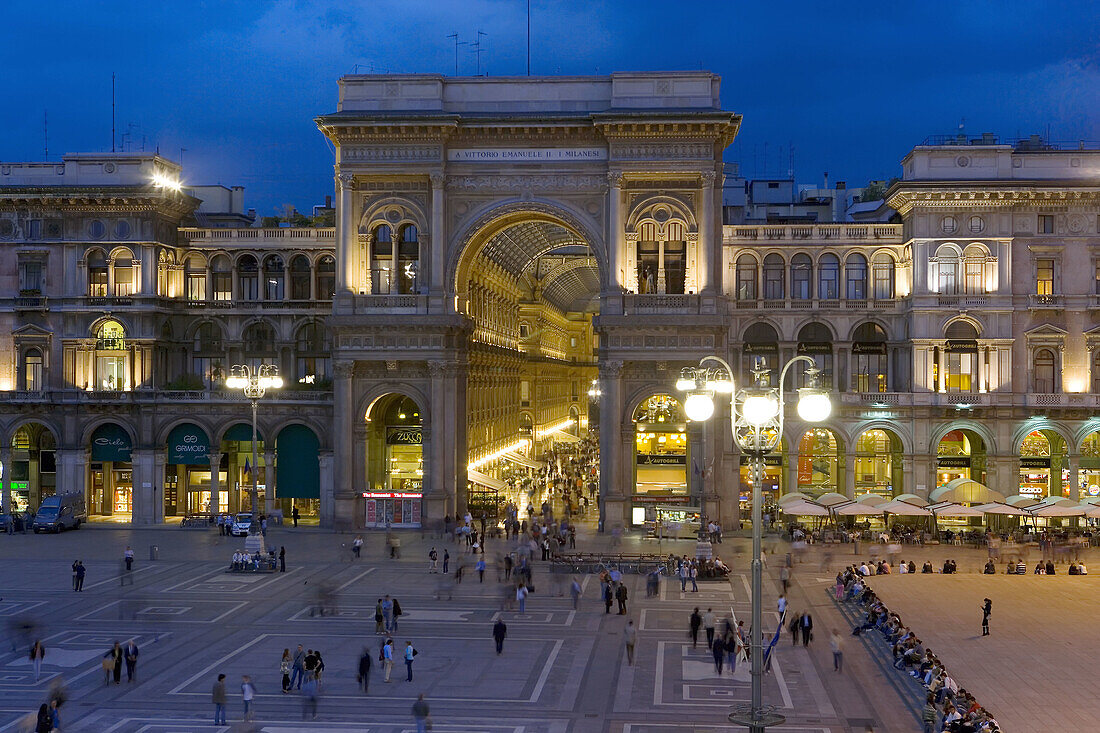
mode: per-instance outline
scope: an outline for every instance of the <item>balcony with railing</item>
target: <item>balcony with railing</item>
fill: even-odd
[[[258,247],[267,244],[274,246],[335,246],[335,227],[314,228],[304,227],[298,228],[286,227],[284,228],[180,228],[179,233],[188,243],[200,245],[220,245],[239,242],[236,246]]]
[[[886,312],[899,310],[904,301],[900,299],[739,299],[732,302],[735,311],[873,311]]]
[[[1028,309],[1037,311],[1046,310],[1063,310],[1065,307],[1065,296],[1061,294],[1030,294],[1028,297]]]
[[[86,390],[74,388],[48,390],[16,390],[0,391],[0,404],[109,404],[206,403],[210,404],[233,403],[248,403],[248,398],[239,391],[215,389],[207,390],[172,390],[140,388],[136,390]],[[268,391],[264,399],[275,402],[332,404],[333,394],[330,390],[292,389],[281,389]]]
[[[828,224],[782,225],[729,225],[724,228],[724,241],[730,244],[767,242],[772,243],[802,243],[813,242],[833,244],[839,242],[903,243],[903,224],[859,223],[833,223]]]

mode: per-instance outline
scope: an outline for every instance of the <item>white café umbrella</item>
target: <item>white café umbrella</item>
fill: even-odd
[[[936,516],[975,517],[984,516],[984,512],[974,507],[969,506],[952,502],[940,502],[931,505],[926,508]]]
[[[782,504],[780,508],[785,514],[795,516],[827,516],[830,509],[810,501],[800,500],[797,501],[789,501]]]
[[[826,507],[830,507],[841,504],[847,503],[850,500],[845,496],[836,492],[828,492],[816,498],[814,501],[819,504]]]
[[[1005,499],[1005,503],[1014,507],[1025,508],[1038,504],[1038,501],[1031,496],[1017,494],[1009,496]]]
[[[992,515],[1023,516],[1027,516],[1028,512],[1024,509],[1000,502],[990,502],[973,507],[973,508],[980,511],[985,514]]]
[[[795,491],[784,494],[776,501],[781,506],[787,502],[799,500],[804,501],[811,501],[810,497],[804,493]]]
[[[868,516],[881,515],[883,511],[880,506],[863,503],[859,501],[854,501],[847,504],[833,507],[833,511],[836,515],[843,516]]]
[[[904,500],[899,496],[893,500],[877,507],[878,512],[884,512],[902,516],[930,516],[931,512],[924,507]]]
[[[1028,512],[1035,516],[1050,517],[1081,516],[1087,512],[1085,507],[1067,498],[1057,497],[1048,497],[1041,502],[1033,506],[1026,508]]]

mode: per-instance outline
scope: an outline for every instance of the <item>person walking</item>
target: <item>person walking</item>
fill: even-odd
[[[134,556],[134,552],[130,546],[126,546],[124,553],[124,559],[125,567],[126,571],[132,571],[133,567]]]
[[[788,602],[785,596],[785,594],[781,594],[777,601],[777,610],[779,614],[781,624],[785,619],[786,613],[788,605]]]
[[[690,568],[685,557],[680,563],[679,572],[678,570],[681,583],[681,592],[686,592],[686,583],[690,576]]]
[[[605,614],[609,614],[614,598],[613,583],[609,580],[603,587],[602,593],[605,604]]]
[[[982,636],[986,636],[990,635],[989,628],[989,621],[991,613],[992,602],[990,598],[985,598],[982,607]]]
[[[74,591],[78,590],[77,580],[79,561],[75,560],[72,564],[72,573],[73,589]],[[11,526],[11,522],[9,522],[9,526]]]
[[[707,647],[709,648],[714,644],[715,632],[717,622],[716,615],[710,607],[707,611],[703,616],[702,624],[705,631],[707,642]]]
[[[292,662],[291,668],[292,670],[291,685],[300,690],[305,671],[305,660],[306,654],[301,644],[299,644],[296,649]]]
[[[375,634],[384,634],[384,622],[383,599],[379,598],[376,605],[375,612]]]
[[[36,684],[40,679],[41,665],[45,655],[45,647],[41,640],[35,640],[30,651],[30,659],[33,665]]]
[[[319,684],[318,680],[315,676],[311,675],[306,679],[302,693],[302,720],[306,720],[308,715],[310,719],[316,719],[317,715]]]
[[[695,607],[690,617],[689,622],[690,635],[692,639],[692,649],[696,648],[698,639],[699,630],[703,620],[698,607]]]
[[[387,638],[382,650],[382,658],[384,673],[384,682],[389,684],[394,662],[394,656],[393,643],[392,639]]]
[[[286,570],[286,558],[285,546],[280,546],[280,550],[278,555],[280,567],[280,572],[285,574]]]
[[[436,549],[433,545],[428,554],[429,562],[429,573],[437,573],[438,569],[438,554]]]
[[[497,656],[502,654],[504,641],[507,633],[507,626],[499,616],[493,627],[492,634],[495,643]]]
[[[404,651],[404,659],[407,669],[407,682],[412,682],[413,678],[412,674],[414,657],[419,653],[412,645],[411,641],[407,641],[407,645]]]
[[[713,640],[713,643],[710,645],[717,673],[721,677],[726,651],[723,641],[720,637]]]
[[[54,730],[53,721],[49,705],[43,702],[40,706],[35,722],[34,733],[49,733]]]
[[[361,549],[363,545],[363,540],[362,535],[358,535],[353,541],[352,546],[352,550],[355,558],[360,560],[361,554]]]
[[[300,516],[300,511],[296,505],[292,507],[292,519],[294,528],[298,527]]]
[[[417,699],[413,704],[411,709],[414,720],[416,724],[417,733],[426,733],[430,723],[430,708],[424,698],[424,694],[420,693]]]
[[[256,692],[249,675],[243,675],[241,685],[243,708],[243,721],[251,721],[253,714],[253,703]]]
[[[127,679],[128,683],[132,683],[136,675],[136,667],[138,659],[139,650],[133,639],[129,639],[123,651],[124,655],[124,660],[126,665]]]
[[[369,693],[369,681],[372,664],[371,653],[369,649],[365,647],[359,660],[358,669],[357,680],[365,695]]]
[[[634,624],[633,620],[629,620],[624,630],[624,643],[626,650],[628,666],[634,666],[634,655],[637,636],[637,630]]]
[[[802,642],[804,647],[807,647],[813,636],[812,632],[813,626],[813,620],[809,611],[804,611],[800,618],[799,627],[801,632]]]
[[[291,688],[291,676],[292,660],[289,649],[285,648],[280,661],[281,687],[283,694],[287,694]]]
[[[697,580],[698,574],[698,568],[696,564],[692,562],[690,569],[690,578],[692,586],[692,592],[698,592]]]
[[[615,597],[618,603],[618,615],[626,615],[626,604],[628,596],[628,593],[624,583],[620,582],[615,592]]]
[[[578,601],[582,591],[581,586],[575,576],[573,577],[571,582],[570,593],[573,604],[573,609],[577,611],[578,605]]]
[[[801,619],[800,615],[794,614],[788,625],[788,629],[792,638],[792,646],[797,646],[799,629]]]
[[[120,685],[121,677],[121,673],[123,661],[123,653],[120,643],[116,641],[107,656],[110,658],[112,671],[113,682]]]
[[[790,570],[786,565],[780,569],[779,577],[782,587],[782,591],[784,594],[788,591],[790,582]]]
[[[443,574],[447,574],[449,571],[449,565],[450,557],[449,552],[447,548],[445,548],[443,557],[442,570]]]
[[[479,576],[479,583],[483,583],[484,575],[486,567],[486,563],[483,554],[475,564],[475,568]]]
[[[727,657],[727,665],[731,675],[735,675],[738,652],[739,638],[732,629],[727,629],[724,638],[724,645]]]
[[[384,628],[386,633],[390,633],[393,629],[393,616],[394,604],[389,595],[386,595],[382,602],[382,611],[384,619]]]
[[[77,561],[76,574],[76,591],[81,592],[82,593],[86,575],[86,569],[82,561]]]
[[[524,614],[525,612],[525,604],[528,593],[526,585],[522,583],[517,585],[516,594],[516,598],[519,608],[519,613]]]
[[[834,666],[834,671],[839,673],[842,672],[843,659],[842,638],[837,630],[833,629],[830,638],[830,648],[833,654]]]

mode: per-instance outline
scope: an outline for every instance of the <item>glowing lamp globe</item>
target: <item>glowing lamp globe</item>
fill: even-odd
[[[713,415],[714,409],[714,403],[709,395],[701,393],[692,393],[686,400],[684,405],[685,413],[690,420],[697,422],[705,421]]]
[[[768,423],[778,414],[779,408],[778,400],[774,396],[758,395],[753,395],[746,398],[742,405],[742,415],[749,424],[759,427]]]
[[[798,402],[797,409],[800,418],[807,422],[815,423],[824,421],[831,413],[831,401],[827,394],[815,391],[801,394]]]
[[[693,389],[696,387],[695,380],[691,379],[681,378],[676,381],[676,389],[682,391],[688,391]]]

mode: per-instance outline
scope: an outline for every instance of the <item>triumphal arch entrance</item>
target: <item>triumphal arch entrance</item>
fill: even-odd
[[[335,491],[323,520],[338,527],[434,525],[475,505],[480,511],[505,501],[525,503],[515,471],[536,471],[540,457],[554,445],[599,435],[599,511],[605,527],[629,523],[648,502],[700,502],[708,490],[698,467],[719,440],[686,423],[671,388],[680,366],[725,349],[725,306],[721,290],[721,155],[737,132],[741,117],[720,108],[718,78],[707,72],[547,78],[450,78],[436,75],[346,76],[340,80],[337,110],[315,120],[336,151],[338,285],[331,319],[335,382]]]

